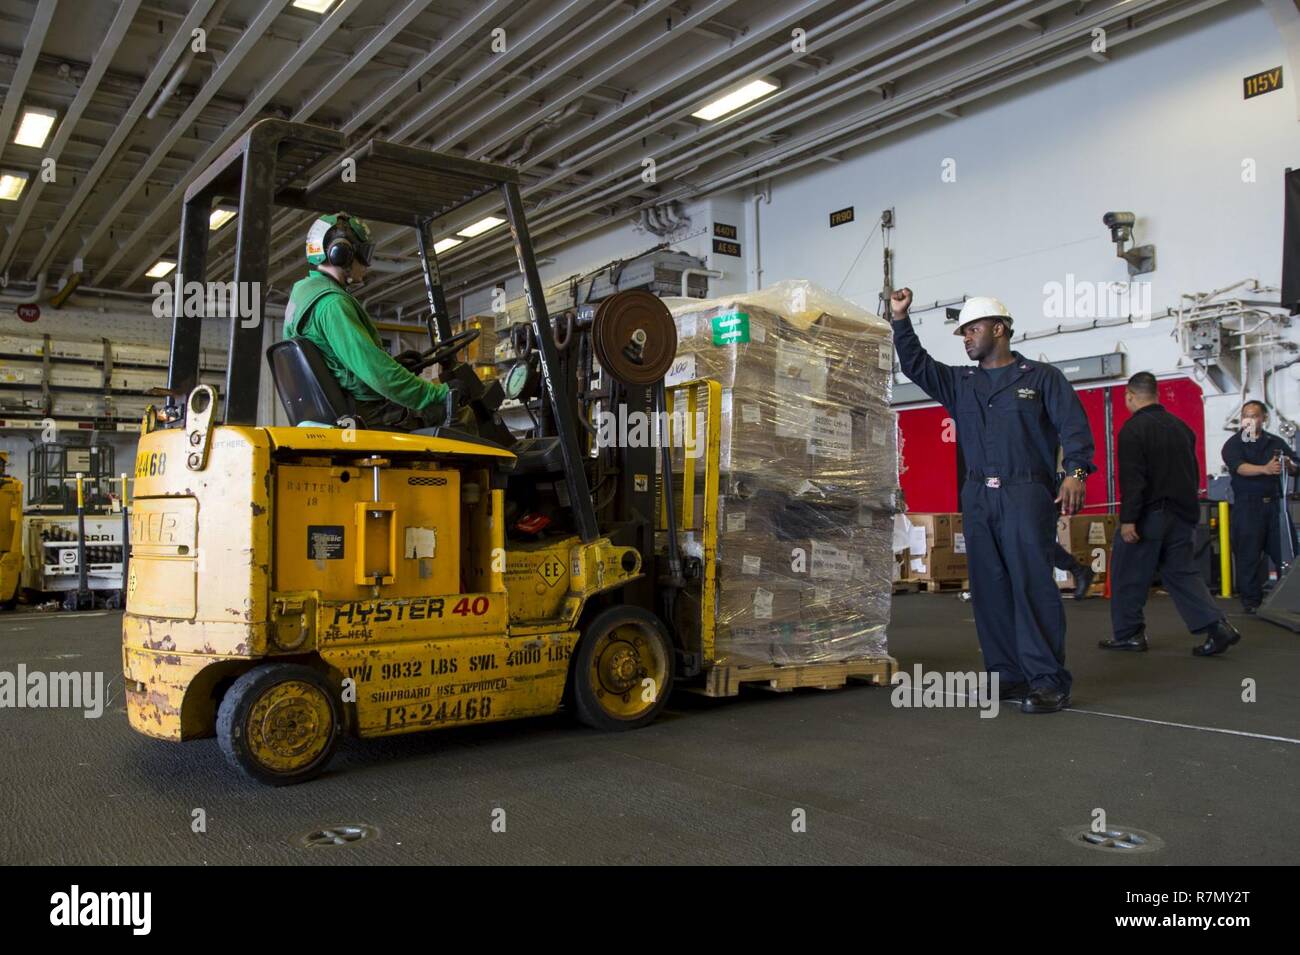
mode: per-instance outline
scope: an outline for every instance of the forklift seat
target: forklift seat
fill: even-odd
[[[329,370],[318,347],[306,338],[293,338],[276,343],[267,349],[267,358],[278,395],[293,425],[312,423],[331,426],[349,417],[357,428],[367,427],[356,413],[354,404]],[[563,457],[559,437],[522,438],[509,448],[517,457],[513,474],[559,474],[564,472]],[[419,429],[408,433],[420,436],[452,438],[497,447],[502,445],[443,426]]]
[[[541,437],[520,439],[510,449],[517,457],[517,462],[514,470],[514,474],[551,474],[564,472],[563,454],[558,436]]]
[[[292,338],[273,344],[266,352],[276,390],[290,420],[295,426],[307,422],[334,425],[344,418],[351,418],[355,427],[365,427],[356,414],[353,402],[343,390],[327,366],[323,355],[315,344],[304,338]]]

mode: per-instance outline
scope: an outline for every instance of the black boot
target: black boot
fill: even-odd
[[[1225,620],[1221,620],[1203,632],[1206,638],[1204,643],[1193,648],[1192,653],[1197,656],[1207,656],[1220,654],[1239,641],[1241,637],[1240,633],[1229,623]]]
[[[1043,687],[1032,689],[1021,705],[1021,712],[1026,713],[1048,713],[1057,712],[1070,706],[1071,700],[1068,694],[1056,689]]]
[[[1099,647],[1103,649],[1143,652],[1148,651],[1148,643],[1145,633],[1146,629],[1142,628],[1127,638],[1119,639],[1113,638],[1099,641]]]
[[[1084,600],[1088,595],[1089,590],[1095,578],[1095,572],[1089,567],[1081,567],[1081,571],[1075,574],[1075,583],[1074,600]]]

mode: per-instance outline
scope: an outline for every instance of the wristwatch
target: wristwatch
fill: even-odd
[[[1070,476],[1080,481],[1086,481],[1089,472],[1085,469],[1080,467],[1075,469],[1071,472]]]

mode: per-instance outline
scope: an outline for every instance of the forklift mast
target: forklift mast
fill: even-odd
[[[209,218],[217,197],[238,197],[233,275],[236,288],[253,292],[238,299],[255,302],[257,319],[263,314],[268,281],[272,216],[276,205],[320,213],[343,210],[368,220],[413,228],[429,304],[428,332],[431,346],[439,346],[453,335],[432,238],[434,222],[453,213],[484,214],[503,202],[525,291],[528,315],[539,354],[542,377],[560,448],[575,532],[588,544],[601,536],[578,436],[576,396],[560,379],[558,355],[514,168],[375,140],[350,148],[342,132],[313,125],[264,118],[225,151],[185,192],[174,288],[173,328],[167,392],[183,398],[199,383],[201,324],[181,308],[186,283],[207,281]],[[255,425],[265,332],[260,321],[231,315],[223,421],[232,425]]]

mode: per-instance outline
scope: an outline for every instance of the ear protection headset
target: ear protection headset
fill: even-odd
[[[328,263],[337,267],[345,269],[349,268],[354,260],[358,260],[364,265],[369,266],[373,244],[369,242],[354,243],[353,237],[360,237],[352,220],[341,212],[337,217],[334,227],[330,230],[333,234],[328,243],[325,256]]]

